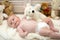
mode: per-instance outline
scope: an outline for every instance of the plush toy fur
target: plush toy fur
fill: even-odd
[[[1,5],[2,5],[1,1],[0,4]]]
[[[51,17],[54,19],[58,19],[56,20],[60,19],[60,10],[58,9],[56,10],[52,10]]]
[[[8,0],[4,0],[3,4],[5,5],[4,14],[5,12],[8,16],[13,14],[14,13],[13,10],[13,6]]]
[[[60,18],[60,3],[59,5],[60,1],[60,0],[52,0],[52,11],[51,15],[53,19],[55,19],[59,20]]]
[[[51,17],[51,5],[48,3],[42,3],[41,6],[41,10],[40,10],[42,13],[48,17]]]
[[[5,9],[5,5],[1,1],[0,4],[2,7],[0,8],[0,10],[2,10],[1,13],[3,13],[2,16],[3,16],[3,20],[4,20],[8,18],[8,15],[4,13],[3,13],[4,9]],[[1,15],[1,14],[0,14]]]
[[[5,6],[0,3],[0,24],[2,24],[3,18],[3,11],[5,7]]]

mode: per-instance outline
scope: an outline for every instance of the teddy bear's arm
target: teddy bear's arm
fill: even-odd
[[[39,15],[40,19],[44,20],[44,19],[48,17],[44,15],[45,14],[39,13]]]

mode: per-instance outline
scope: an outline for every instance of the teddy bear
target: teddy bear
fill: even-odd
[[[51,17],[51,4],[49,3],[42,3],[41,5],[40,12],[47,16],[47,17]]]
[[[8,18],[8,15],[3,12],[5,8],[5,6],[1,1],[0,4],[2,7],[0,9],[3,11],[1,11],[3,14],[2,13],[3,19],[4,20]]]
[[[24,16],[28,17],[26,18],[28,19],[32,18],[37,21],[42,21],[40,20],[46,18],[46,16],[40,12],[38,11],[40,6],[40,4],[37,4],[33,6],[29,3],[27,3],[24,11]]]
[[[7,14],[9,16],[15,13],[13,11],[13,6],[8,0],[4,0],[2,3],[5,5],[5,8],[3,12]]]
[[[59,20],[60,18],[60,9],[54,9],[53,11],[52,9],[51,17],[54,19]]]

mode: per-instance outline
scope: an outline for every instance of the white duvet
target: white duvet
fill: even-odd
[[[16,32],[16,29],[14,29],[8,26],[7,21],[8,20],[4,20],[2,25],[0,25],[0,40],[28,40],[29,38],[29,40],[33,38],[37,38],[40,39],[42,37],[38,35],[38,34],[33,33],[27,34],[29,35],[25,38],[24,39],[19,36],[18,32]],[[60,29],[60,20],[52,20],[54,24],[54,26],[58,29]],[[45,40],[46,38],[47,37],[44,38],[43,36],[42,39]],[[21,17],[20,15],[19,17]]]
[[[0,25],[0,40],[22,40],[22,38],[20,38],[20,37],[16,31],[16,29],[14,29],[8,26],[7,24],[7,20],[4,20],[2,25]]]

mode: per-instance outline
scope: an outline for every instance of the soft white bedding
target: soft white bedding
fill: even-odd
[[[4,20],[2,25],[0,25],[0,40],[26,40],[34,38],[38,38],[42,40],[43,39],[44,40],[48,39],[46,40],[50,39],[48,37],[44,37],[37,35],[39,34],[30,33],[26,38],[26,39],[21,38],[18,33],[17,31],[16,33],[16,29],[14,29],[8,26],[7,21],[8,20]],[[60,20],[54,20],[52,19],[53,22],[55,27],[60,30]],[[21,18],[24,16],[19,14],[17,16]]]
[[[0,40],[22,40],[22,38],[20,38],[20,37],[16,31],[16,29],[14,29],[8,26],[7,24],[7,20],[4,20],[2,25],[0,25]]]

